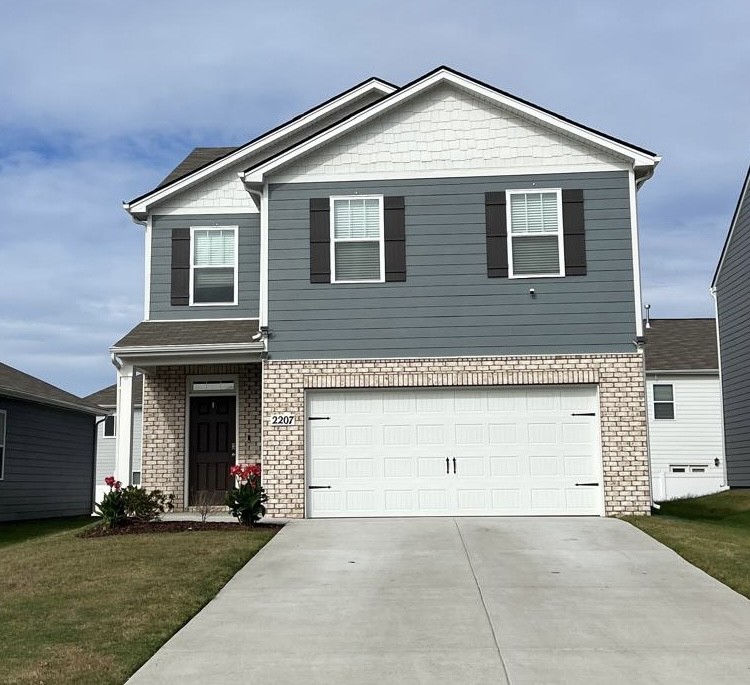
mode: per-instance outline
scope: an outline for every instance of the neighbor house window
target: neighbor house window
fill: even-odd
[[[669,469],[671,473],[677,473],[681,474],[690,473],[707,473],[707,465],[670,465]]]
[[[380,282],[384,280],[383,207],[383,197],[331,197],[331,257],[333,282]]]
[[[141,482],[141,472],[139,471],[133,471],[132,473],[132,477],[131,481],[132,485],[136,486],[140,486]]]
[[[653,389],[653,410],[655,419],[675,419],[675,414],[673,386],[670,384],[654,384]]]
[[[103,433],[104,437],[114,437],[116,429],[116,418],[113,414],[105,418],[104,422],[104,426]]]
[[[236,304],[237,286],[237,228],[193,228],[191,232],[191,305],[220,304]]]
[[[0,480],[4,479],[4,459],[5,455],[6,433],[7,412],[0,410]]]
[[[549,191],[508,191],[509,202],[507,203],[509,252],[509,277],[564,276],[564,265],[561,190]]]

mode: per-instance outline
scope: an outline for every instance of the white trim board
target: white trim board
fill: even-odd
[[[748,168],[744,183],[731,221],[730,226],[711,284],[711,288],[715,289],[734,231],[741,208],[750,189],[750,168]],[[717,320],[718,322],[718,313]]]

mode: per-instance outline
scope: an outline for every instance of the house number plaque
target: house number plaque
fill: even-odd
[[[290,426],[295,424],[295,414],[277,414],[271,416],[271,426]]]

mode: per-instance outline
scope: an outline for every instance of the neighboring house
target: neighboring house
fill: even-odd
[[[97,434],[95,486],[95,501],[100,502],[102,497],[109,489],[104,483],[105,478],[114,474],[115,470],[115,455],[117,388],[115,383],[84,398],[89,403],[99,406],[103,411],[99,418]],[[130,483],[140,485],[142,420],[142,397],[143,379],[140,375],[134,378],[132,401],[133,410],[132,425],[132,469]]]
[[[723,440],[721,395],[715,319],[693,319],[653,319],[646,328],[645,350],[649,425],[649,438],[653,500],[660,501],[680,497],[704,495],[718,491],[726,486]]]
[[[49,518],[92,514],[96,407],[74,395],[0,362],[0,521]]]
[[[636,191],[653,173],[660,157],[443,67],[400,88],[372,78],[238,148],[196,149],[156,188],[124,205],[145,229],[146,295],[144,320],[111,347],[118,375],[117,477],[130,477],[131,406],[133,373],[144,373],[142,484],[175,493],[178,508],[192,505],[206,491],[219,503],[224,497],[231,462],[262,462],[270,516],[566,515],[649,513],[650,502]]]
[[[730,487],[750,487],[750,170],[748,170],[714,277],[712,288],[716,304],[719,345],[719,356],[722,384],[727,482]]]

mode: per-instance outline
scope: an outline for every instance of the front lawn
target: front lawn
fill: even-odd
[[[750,490],[734,490],[703,497],[662,503],[659,511],[651,517],[625,517],[628,521],[659,541],[673,549],[685,559],[750,599]]]
[[[274,534],[277,528],[245,530],[238,525],[236,530],[130,535],[96,538],[78,538],[75,531],[40,536],[0,548],[0,682],[43,685],[70,683],[121,684],[210,599]]]
[[[95,520],[90,516],[59,518],[26,521],[8,522],[0,523],[0,547],[20,542],[32,538],[71,530],[89,525]]]

